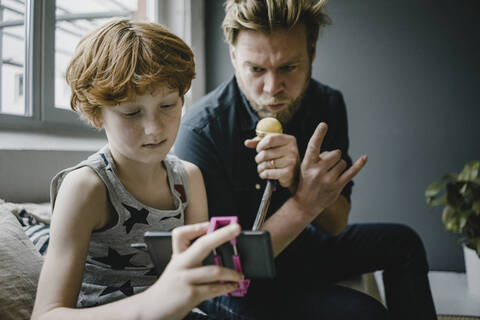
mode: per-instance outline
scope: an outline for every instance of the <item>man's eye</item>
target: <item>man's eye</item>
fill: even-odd
[[[263,68],[258,67],[254,66],[253,66],[250,68],[253,73],[258,73],[263,71]]]
[[[294,65],[288,65],[281,68],[285,71],[292,71],[296,69],[296,66]]]

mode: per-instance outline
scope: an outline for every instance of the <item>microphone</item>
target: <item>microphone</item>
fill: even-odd
[[[275,180],[267,180],[266,185],[255,220],[253,225],[252,230],[260,230],[262,227],[269,207],[270,201],[271,196],[274,189]],[[262,119],[257,123],[256,130],[256,135],[255,140],[260,140],[267,135],[271,133],[283,133],[282,124],[276,119],[271,117],[267,117]]]

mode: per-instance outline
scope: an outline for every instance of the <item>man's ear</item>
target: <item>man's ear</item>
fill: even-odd
[[[316,43],[312,44],[310,55],[311,57],[311,63],[313,63],[316,53]]]
[[[235,49],[233,45],[229,45],[229,51],[232,64],[233,65],[235,66],[236,64],[236,60]]]

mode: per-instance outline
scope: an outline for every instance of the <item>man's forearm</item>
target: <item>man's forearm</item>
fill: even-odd
[[[271,235],[273,249],[275,257],[283,251],[304,229],[310,223],[330,234],[336,235],[342,232],[346,228],[348,217],[348,213],[350,209],[350,204],[344,196],[340,195],[335,203],[326,209],[318,216],[306,211],[304,207],[300,204],[292,197],[276,212],[265,222],[264,227]]]
[[[336,201],[332,205],[328,207],[312,221],[312,224],[318,228],[319,228],[331,235],[337,235],[344,231],[347,225],[348,221],[348,217],[350,209],[350,204],[345,196],[340,195]]]
[[[302,206],[292,197],[284,203],[284,205],[269,218],[264,224],[263,229],[269,231],[271,237],[274,255],[275,257],[283,251],[305,228],[308,224],[312,222],[315,216],[306,212]]]

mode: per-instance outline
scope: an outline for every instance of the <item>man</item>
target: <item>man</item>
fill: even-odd
[[[352,185],[351,179],[366,165],[367,157],[362,155],[353,165],[348,153],[348,131],[345,105],[341,93],[311,79],[311,67],[314,59],[319,28],[329,23],[329,18],[322,11],[325,1],[295,0],[227,0],[223,28],[228,43],[235,76],[202,99],[184,116],[175,147],[177,155],[196,164],[203,173],[207,190],[210,215],[238,215],[243,229],[251,229],[267,179],[277,180],[277,190],[273,193],[268,218],[262,228],[270,232],[276,260],[277,279],[269,281],[254,280],[246,298],[221,297],[203,304],[205,311],[218,314],[220,318],[237,319],[407,319],[436,319],[427,276],[428,266],[422,242],[410,228],[399,225],[347,225]],[[383,269],[388,310],[372,298],[353,290],[338,286],[333,283],[345,277]],[[258,119],[271,115],[282,122],[285,134],[271,134],[259,141],[253,140]]]

